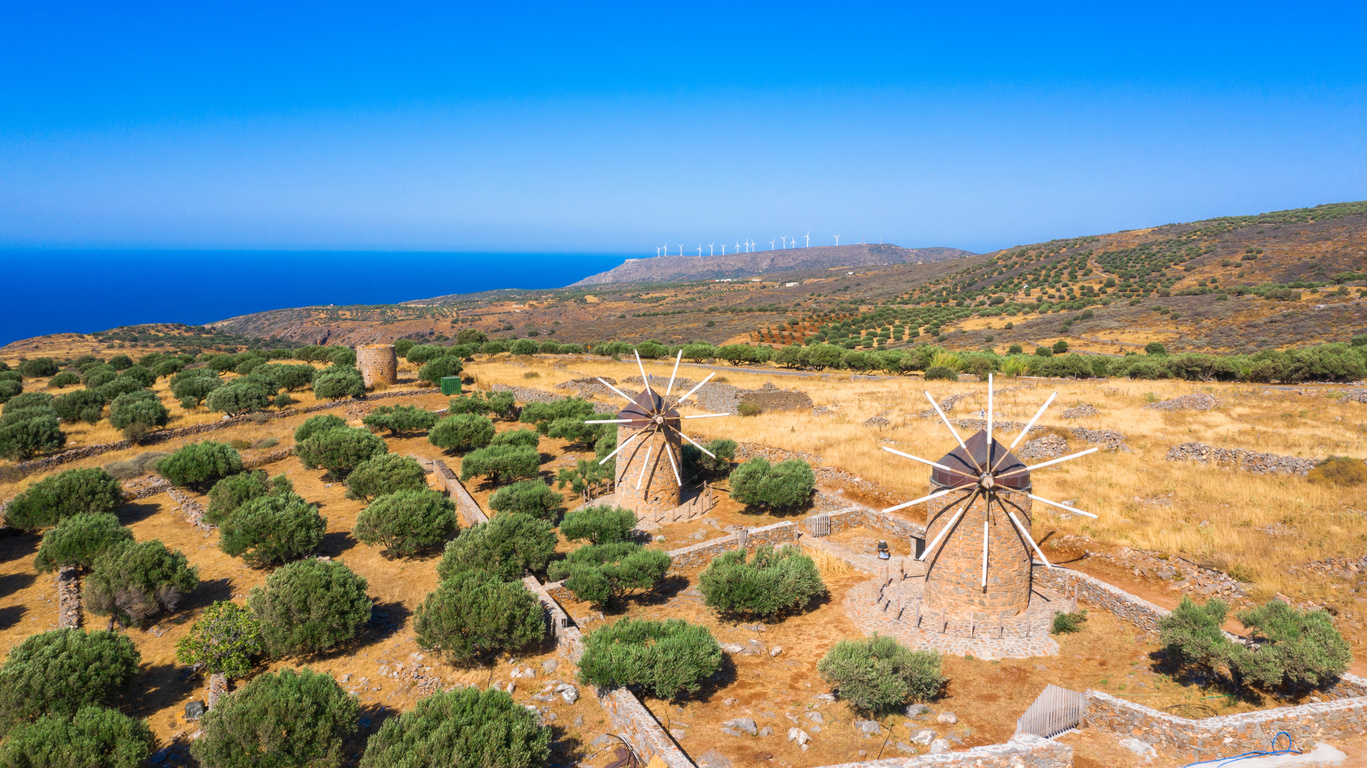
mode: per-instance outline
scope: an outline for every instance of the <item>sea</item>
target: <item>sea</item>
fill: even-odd
[[[88,333],[132,324],[175,322],[197,325],[265,310],[324,304],[379,304],[504,288],[550,288],[566,286],[584,277],[613,268],[635,254],[523,252],[262,251],[196,250],[12,250],[0,250],[0,345],[35,336],[61,332]]]

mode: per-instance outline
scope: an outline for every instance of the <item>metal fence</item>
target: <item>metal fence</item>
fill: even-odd
[[[1084,694],[1049,684],[1035,701],[1017,721],[1017,733],[1028,733],[1047,738],[1051,738],[1080,726],[1082,721],[1085,705]]]

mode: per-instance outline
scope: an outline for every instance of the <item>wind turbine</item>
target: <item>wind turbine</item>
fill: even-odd
[[[727,246],[723,243],[722,242],[722,246],[721,246],[723,250],[722,255],[726,255],[726,250],[725,250]]]
[[[834,236],[836,242],[836,246],[840,245],[839,244],[839,238],[842,236],[838,234]]]
[[[739,253],[741,248],[741,244],[737,241],[734,245],[734,251],[735,253]],[[748,243],[748,238],[747,240],[747,245]]]
[[[683,254],[683,244],[680,244],[680,254],[679,254],[682,258]]]
[[[772,240],[770,241],[771,245],[771,250],[775,249],[774,248],[774,246],[777,241],[776,240]]]
[[[804,247],[810,247],[810,232],[807,232],[804,236],[805,242]]]
[[[711,256],[715,255],[713,249],[713,248],[715,244],[715,240],[714,242],[709,244],[709,256]]]
[[[788,247],[787,244],[787,236],[781,236],[780,240],[783,244],[783,248],[785,249]]]
[[[699,257],[701,257],[701,246],[700,244],[697,248],[698,256]]]

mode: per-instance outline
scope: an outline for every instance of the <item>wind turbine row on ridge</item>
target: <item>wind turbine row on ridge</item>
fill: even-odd
[[[796,237],[784,235],[769,241],[771,250],[796,248]],[[740,254],[743,248],[746,254],[754,251],[758,243],[748,238],[744,242],[738,241],[734,243],[733,253]],[[669,255],[668,245],[663,245],[656,248],[656,257]],[[716,241],[708,244],[709,256],[715,256]],[[803,235],[804,241],[804,247],[810,247],[810,230]],[[839,246],[842,235],[834,234],[835,246]],[[684,256],[684,245],[680,243],[678,256]],[[721,243],[722,255],[726,255],[726,243]],[[701,258],[701,244],[695,249]],[[865,242],[860,238],[860,245]]]

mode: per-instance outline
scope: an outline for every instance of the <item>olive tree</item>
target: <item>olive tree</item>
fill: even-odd
[[[461,462],[461,480],[465,481],[478,476],[487,476],[492,484],[497,485],[510,479],[535,477],[539,471],[540,455],[536,449],[510,445],[491,446],[472,451],[464,456]]]
[[[388,430],[391,435],[396,436],[402,433],[430,430],[438,421],[438,414],[415,406],[400,405],[396,406],[381,406],[374,409],[363,419],[363,424],[373,431]]]
[[[207,440],[186,445],[156,463],[156,471],[175,485],[201,488],[209,486],[226,476],[240,472],[242,468],[241,455],[231,445]]]
[[[548,572],[551,579],[564,580],[565,586],[577,599],[600,606],[606,606],[632,593],[653,590],[668,572],[672,558],[662,550],[644,548],[640,543],[620,541],[614,543],[584,546],[574,550],[564,559],[552,563]]]
[[[83,706],[108,704],[127,688],[137,675],[141,658],[131,639],[122,633],[64,628],[31,635],[9,650],[0,669],[0,734],[4,734],[16,724],[35,720],[43,714],[73,715]]]
[[[562,496],[541,480],[524,480],[499,489],[489,498],[489,506],[500,513],[520,513],[547,520],[553,519],[562,508]],[[521,430],[535,435],[531,430]]]
[[[312,379],[312,386],[315,396],[321,399],[335,400],[349,398],[363,397],[365,393],[364,381],[359,371],[353,368],[345,367],[339,367],[335,365],[327,368],[319,369]]]
[[[54,525],[67,518],[82,514],[111,512],[123,504],[123,490],[118,481],[102,468],[83,468],[66,470],[41,480],[11,500],[6,512],[6,520],[10,526],[23,530],[31,530]]]
[[[111,425],[122,431],[125,438],[137,442],[141,441],[142,437],[153,428],[165,426],[169,420],[169,412],[154,392],[146,388],[119,395],[110,403],[109,418]]]
[[[215,483],[208,493],[209,503],[204,519],[212,525],[218,526],[247,501],[273,493],[286,493],[292,491],[292,484],[286,476],[280,475],[273,479],[269,478],[264,470],[242,472],[226,477]]]
[[[449,578],[460,572],[470,570],[484,570],[506,580],[520,579],[528,573],[544,571],[555,552],[556,538],[550,523],[520,513],[499,514],[488,522],[473,526],[461,532],[458,537],[447,544],[437,570],[440,578]]]
[[[458,528],[454,503],[440,492],[423,488],[414,490],[401,490],[377,497],[358,516],[354,534],[359,541],[372,545],[383,545],[391,555],[410,556],[439,545],[449,539]]]
[[[940,654],[934,650],[916,651],[901,645],[892,637],[874,635],[874,637],[839,641],[818,663],[818,672],[832,686],[839,697],[847,701],[858,711],[866,713],[883,713],[899,709],[912,701],[926,701],[938,695],[946,681],[941,672]]]
[[[347,421],[333,414],[325,414],[308,418],[294,431],[293,436],[296,443],[302,443],[314,435],[328,430],[347,427]]]
[[[255,659],[265,653],[260,622],[246,609],[232,602],[218,601],[206,608],[187,634],[176,645],[177,660],[188,666],[197,667],[210,674],[221,674],[231,678],[243,678],[250,672]]]
[[[56,714],[41,717],[31,724],[15,727],[0,748],[0,766],[7,768],[136,768],[143,765],[153,751],[155,739],[145,720],[130,717],[110,708],[97,706],[79,708],[72,716]]]
[[[363,428],[335,428],[314,434],[296,446],[296,454],[307,468],[320,468],[326,469],[330,478],[336,480],[344,479],[363,462],[388,452],[388,448],[384,440]]]
[[[306,669],[287,669],[258,676],[224,699],[201,720],[202,737],[192,743],[191,752],[201,765],[217,768],[259,768],[263,765],[282,768],[309,768],[342,765],[345,755],[345,741],[357,731],[359,714],[359,701],[345,692],[332,676]]]
[[[630,540],[637,523],[637,517],[631,510],[600,505],[595,505],[576,510],[566,514],[560,525],[560,532],[569,541],[586,540],[593,544],[605,544]]]
[[[462,688],[437,693],[421,700],[410,710],[388,719],[368,741],[360,763],[360,768],[430,768],[459,765],[541,767],[549,763],[551,728],[541,724],[538,716],[514,701],[508,693],[494,689]]]
[[[322,542],[327,521],[319,514],[317,508],[293,492],[269,494],[250,499],[220,521],[220,547],[225,554],[241,558],[252,566],[275,565],[304,557],[316,551]]]
[[[697,692],[722,666],[722,649],[706,627],[675,619],[661,621],[639,620],[628,617],[587,634],[583,655],[579,662],[579,680],[586,684],[610,687],[639,686],[658,699],[675,700]]]
[[[485,571],[464,571],[443,579],[417,610],[414,629],[418,645],[428,651],[440,653],[450,663],[465,664],[496,653],[519,650],[538,643],[544,638],[546,629],[542,605],[521,581],[505,581]]]
[[[170,550],[158,540],[137,543],[126,541],[112,544],[94,559],[90,575],[86,578],[83,591],[83,602],[92,613],[111,616],[122,625],[142,627],[160,615],[175,610],[185,595],[193,591],[198,584],[197,570],[189,565],[184,554],[177,550]]]
[[[44,534],[34,562],[35,568],[43,573],[66,567],[90,568],[100,554],[113,545],[133,540],[132,532],[120,524],[116,515],[104,512],[75,515],[64,519]]]
[[[0,457],[21,460],[30,459],[40,454],[55,452],[66,444],[66,435],[60,429],[56,412],[50,408],[26,408],[10,412],[11,405],[7,403],[5,413],[0,418]]]
[[[747,550],[743,549],[727,552],[715,558],[701,575],[699,587],[703,594],[705,603],[725,615],[744,617],[768,617],[785,612],[803,610],[816,598],[826,592],[826,588],[812,559],[795,546],[788,545],[778,549],[765,545],[755,549],[753,556],[747,559]]]
[[[305,559],[286,564],[269,575],[264,586],[254,588],[248,598],[248,605],[254,616],[261,622],[262,636],[268,650],[273,656],[302,655],[326,651],[352,640],[371,614],[372,602],[366,593],[367,581],[339,562],[314,559]]]
[[[81,421],[91,424],[95,424],[102,418],[105,401],[104,397],[97,391],[89,389],[83,389],[74,391],[58,397],[54,400],[53,407],[59,417],[69,423]]]
[[[223,413],[229,416],[235,416],[265,408],[270,404],[272,392],[258,381],[240,380],[215,389],[207,395],[206,405],[210,411]]]
[[[209,368],[199,368],[183,371],[173,376],[170,383],[171,392],[184,405],[195,407],[202,403],[208,395],[225,384],[216,372]]]
[[[463,453],[489,445],[494,436],[495,430],[493,422],[487,417],[469,413],[463,413],[442,418],[429,430],[428,439],[430,443],[451,453]]]
[[[748,506],[778,511],[788,511],[805,505],[810,501],[815,485],[815,476],[809,464],[802,459],[790,459],[772,465],[765,457],[758,456],[743,463],[732,472],[730,478],[731,498]]]
[[[418,379],[433,385],[439,384],[442,378],[458,376],[463,369],[463,365],[459,357],[454,355],[446,355],[432,360],[423,365],[419,371]]]
[[[404,490],[427,489],[426,470],[412,457],[387,452],[358,464],[347,478],[348,496],[369,501],[380,496]]]

